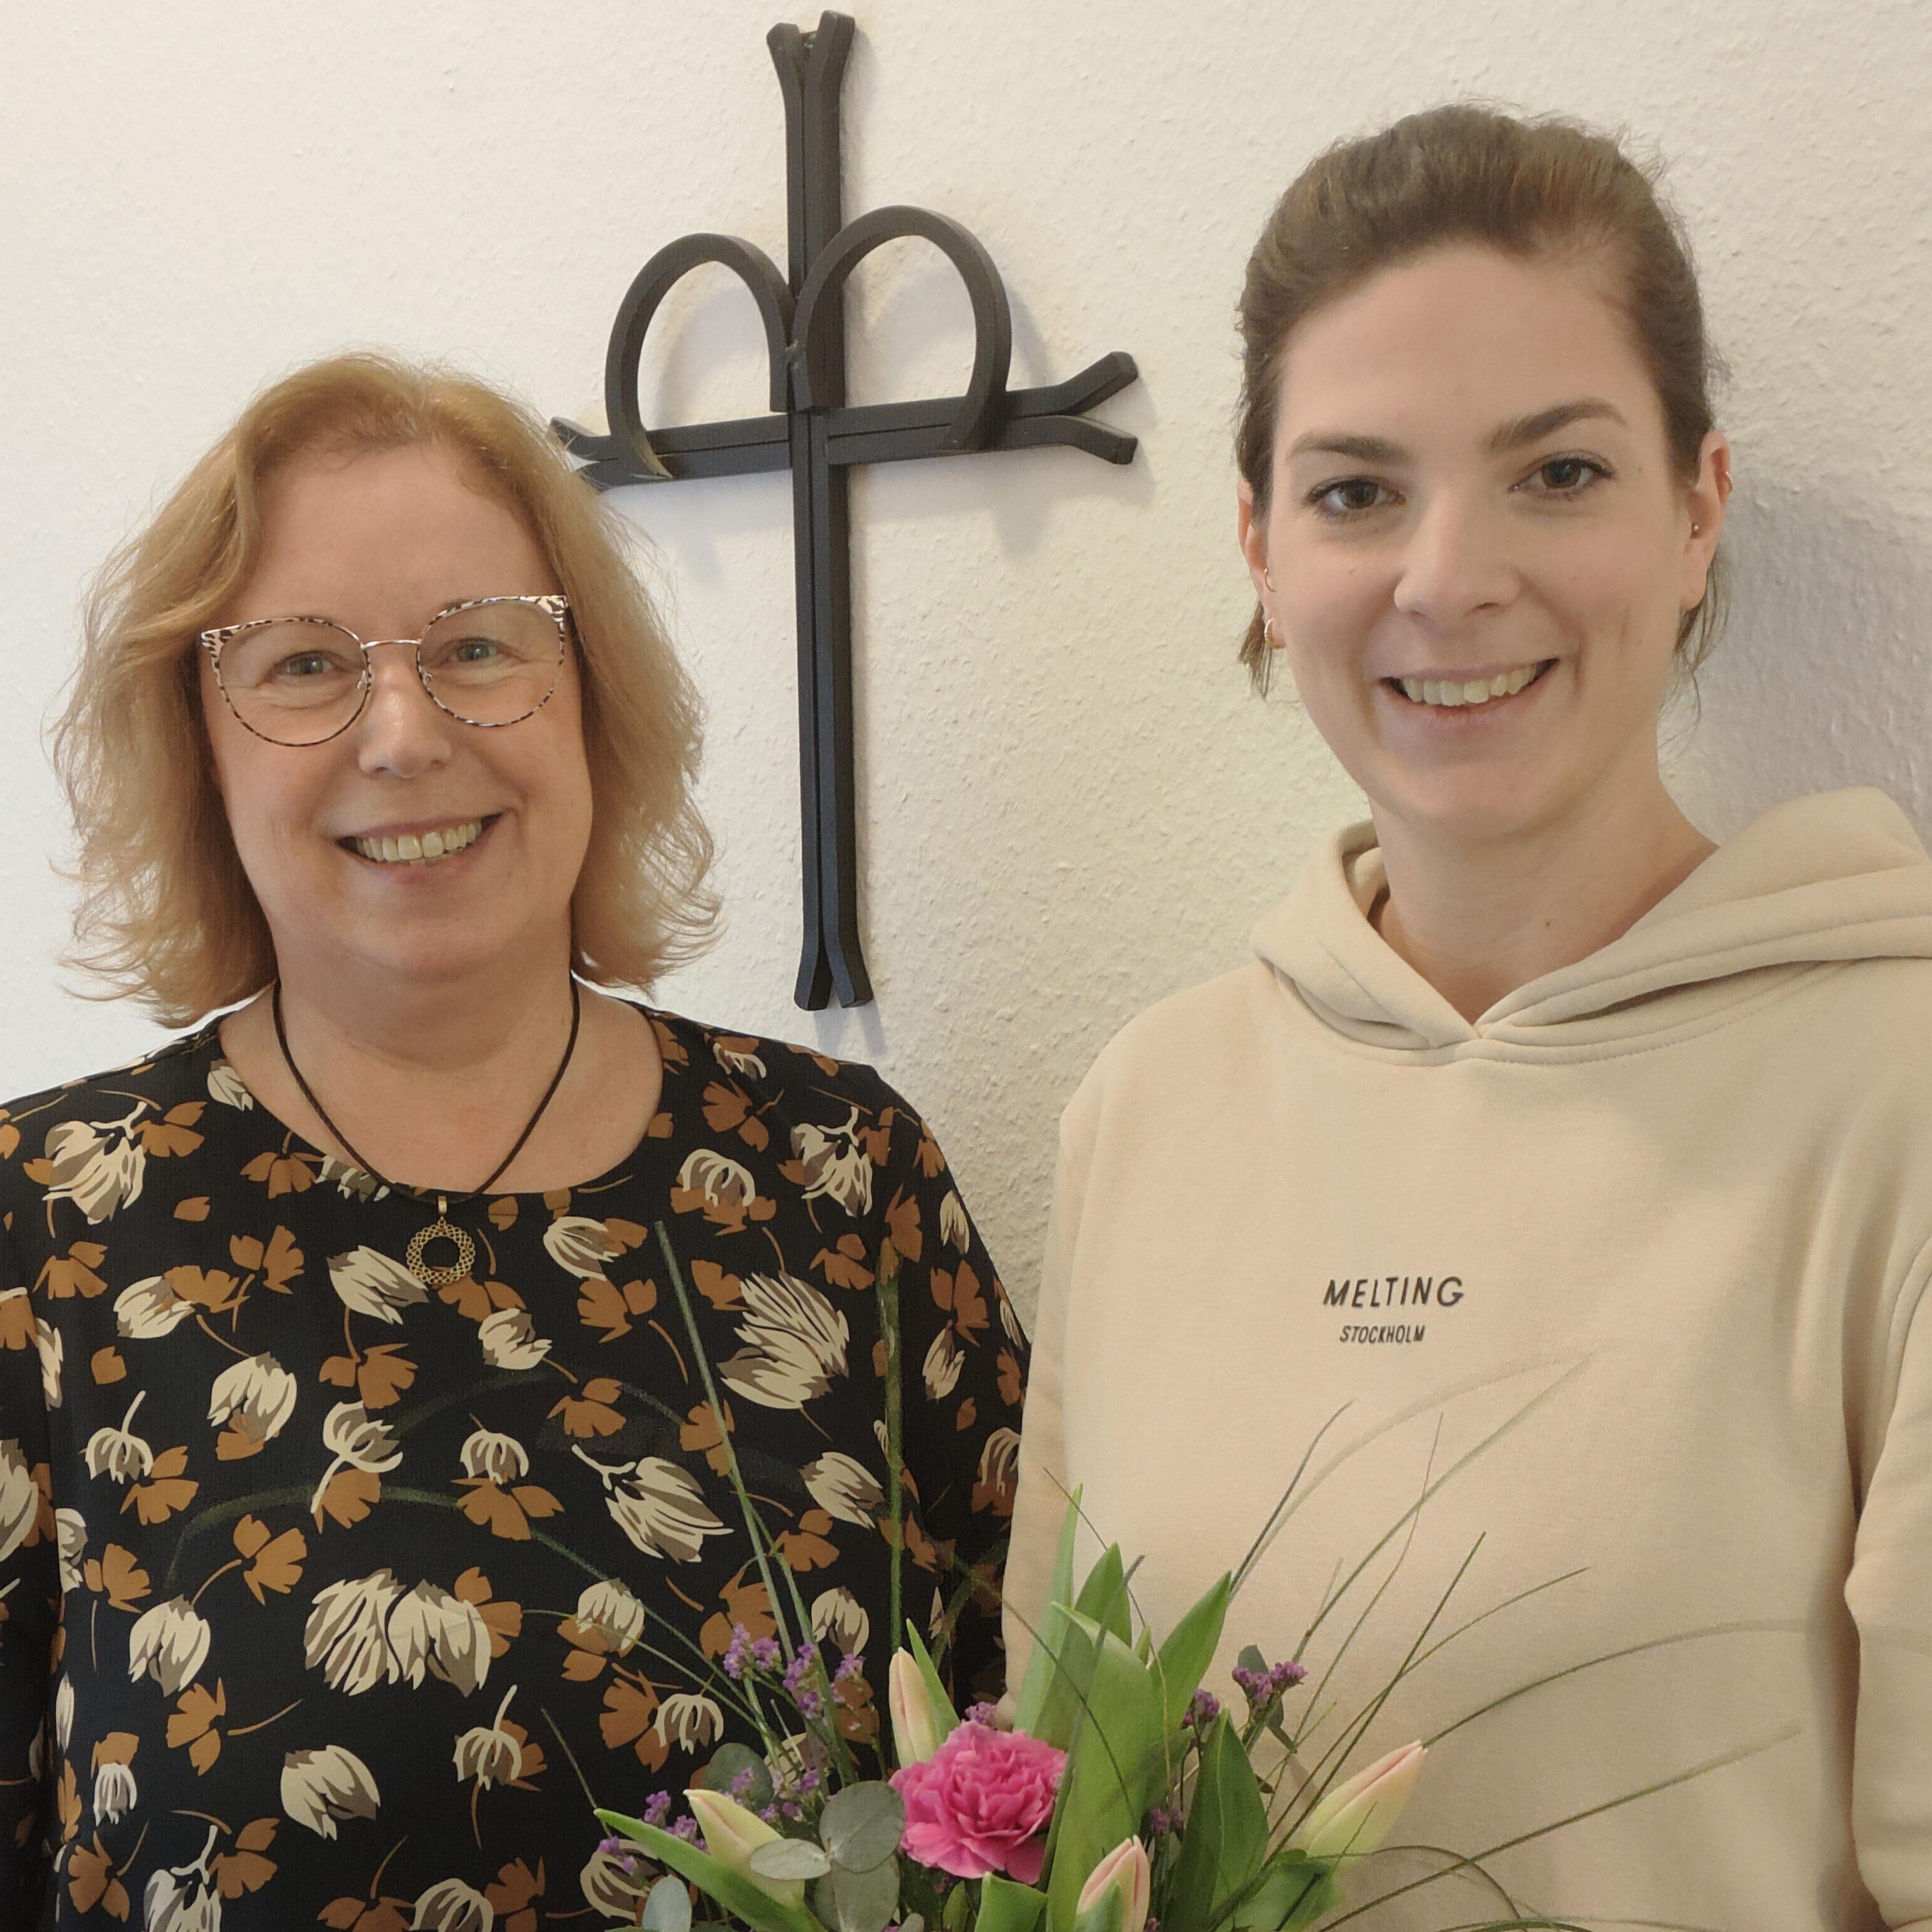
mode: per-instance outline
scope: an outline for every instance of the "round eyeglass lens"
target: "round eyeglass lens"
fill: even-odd
[[[418,660],[424,680],[436,702],[458,718],[482,726],[515,722],[540,707],[553,692],[562,662],[564,638],[560,620],[539,604],[506,598],[488,601],[440,616],[421,640]]]
[[[364,674],[364,659],[358,641],[346,631],[322,620],[273,620],[244,627],[228,639],[220,651],[217,669],[223,692],[242,723],[263,737],[288,745],[318,742],[341,730],[359,709]]]

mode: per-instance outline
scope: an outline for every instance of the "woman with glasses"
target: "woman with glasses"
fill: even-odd
[[[988,1588],[1012,1493],[1024,1348],[991,1263],[922,1122],[868,1070],[646,1007],[602,988],[644,986],[704,938],[709,842],[688,795],[699,744],[695,699],[622,554],[614,521],[532,417],[482,385],[368,356],[304,369],[261,395],[102,577],[57,749],[80,831],[81,961],[189,1033],[144,1063],[11,1104],[0,1133],[0,1921],[214,1926],[224,1900],[280,1924],[478,1928],[525,1914],[634,1924],[649,1876],[601,1850],[590,1801],[635,1810],[694,1778],[785,1670],[862,1749],[877,1735],[894,1614],[944,1642],[962,1696],[998,1676]],[[818,1658],[775,1644],[774,1597]],[[904,1366],[903,1426],[886,1430],[886,1386]]]
[[[1108,1046],[1066,1112],[1009,1582],[1019,1616],[1036,1620],[1070,1485],[1106,1536],[1144,1560],[1135,1589],[1156,1633],[1262,1538],[1228,1628],[1305,1671],[1278,1718],[1296,1747],[1274,1808],[1292,1825],[1338,1772],[1418,1736],[1432,1746],[1414,1804],[1347,1888],[1369,1925],[1672,1924],[1811,1932],[1932,1924],[1932,872],[1906,817],[1876,790],[1792,800],[1718,846],[1678,808],[1658,767],[1659,712],[1710,641],[1714,566],[1731,491],[1731,448],[1713,419],[1703,314],[1687,248],[1645,173],[1606,136],[1462,106],[1417,115],[1317,155],[1280,199],[1247,264],[1237,525],[1256,602],[1244,658],[1290,673],[1306,716],[1366,796],[1370,818],[1326,841],[1252,938],[1257,958],[1139,1017]],[[1820,635],[1819,688],[1857,638]]]

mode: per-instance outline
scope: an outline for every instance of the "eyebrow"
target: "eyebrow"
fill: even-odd
[[[1490,454],[1502,454],[1535,443],[1575,422],[1604,419],[1628,428],[1627,418],[1612,404],[1600,398],[1586,398],[1550,406],[1501,426],[1486,440],[1485,448]],[[1386,437],[1337,432],[1312,431],[1297,439],[1286,452],[1289,460],[1310,453],[1328,454],[1368,463],[1393,464],[1408,460],[1411,454],[1404,446]]]

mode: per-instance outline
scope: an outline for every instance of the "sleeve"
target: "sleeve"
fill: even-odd
[[[1920,1252],[1894,1308],[1892,1345],[1886,1352],[1898,1366],[1861,1516],[1845,1596],[1859,1634],[1858,1685],[1852,1770],[1852,1828],[1861,1874],[1890,1928],[1932,1928],[1932,1244]]]
[[[898,1289],[904,1456],[928,1547],[909,1546],[905,1616],[946,1641],[955,1696],[962,1702],[998,1699],[1003,1682],[999,1622],[1002,1576],[1014,1496],[1029,1349],[1022,1328],[935,1139],[916,1114],[902,1106],[886,1188],[886,1230],[902,1258]],[[932,1580],[930,1601],[921,1601],[929,1568]]]
[[[48,1726],[50,1658],[61,1594],[55,1520],[50,1499],[49,1431],[42,1384],[42,1324],[37,1324],[10,1220],[0,1223],[0,1924],[28,1926],[41,1923],[40,1899],[47,1879],[56,1770]],[[73,1770],[62,1766],[62,1811],[79,1816]]]
[[[1006,1578],[1004,1631],[1009,1684],[1016,1692],[1031,1649],[1032,1635],[1049,1586],[1070,1488],[1062,1406],[1066,1318],[1077,1238],[1084,1202],[1085,1167],[1071,1145],[1067,1123],[1063,1120],[1039,1304],[1034,1323],[1034,1346]]]

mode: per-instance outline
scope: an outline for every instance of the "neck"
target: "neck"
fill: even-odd
[[[338,1085],[391,1075],[416,1083],[484,1084],[526,1062],[547,1061],[546,1077],[561,1053],[571,1018],[570,962],[567,941],[535,957],[520,952],[456,978],[404,979],[390,973],[371,976],[312,962],[283,962],[280,969],[281,1003],[290,1046],[302,1072],[333,1114]]]
[[[1682,814],[1653,768],[1609,805],[1593,797],[1587,811],[1503,838],[1468,838],[1376,812],[1376,824],[1389,888],[1376,923],[1383,939],[1472,1022],[1518,987],[1584,958],[1615,940],[1688,876],[1715,848]]]
[[[466,1193],[481,1187],[512,1150],[556,1074],[572,1031],[572,987],[567,952],[424,985],[384,975],[376,987],[350,974],[333,975],[299,962],[284,965],[280,992],[286,1053],[276,1039],[269,994],[224,1024],[224,1046],[269,1108],[314,1142],[395,1183]],[[544,1147],[567,1165],[574,1161],[564,1120],[550,1121],[554,1102],[529,1144],[542,1163]],[[582,1041],[555,1099],[567,1100],[582,1090]],[[512,1184],[530,1160],[520,1152],[506,1179]],[[608,1040],[610,1022],[600,1013],[596,1033]]]

